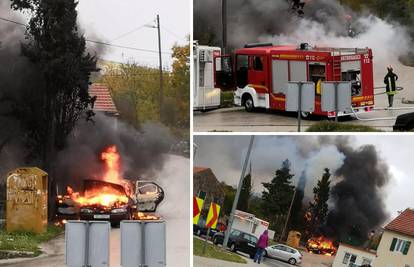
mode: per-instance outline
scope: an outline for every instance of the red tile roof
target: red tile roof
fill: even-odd
[[[104,84],[94,83],[89,88],[89,93],[91,97],[97,96],[93,110],[98,111],[116,114],[118,111],[111,96],[109,88],[105,85]]]
[[[209,168],[204,167],[200,167],[194,166],[193,169],[193,173],[198,173],[208,170]]]
[[[414,210],[411,209],[407,209],[403,212],[387,225],[385,227],[386,230],[394,231],[403,234],[414,237]]]

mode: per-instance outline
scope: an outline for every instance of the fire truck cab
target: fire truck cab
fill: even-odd
[[[373,63],[372,49],[367,48],[344,48],[312,47],[308,44],[277,46],[267,43],[246,45],[244,48],[236,50],[234,57],[227,55],[215,60],[216,64],[228,65],[235,61],[232,72],[234,76],[234,104],[240,106],[244,106],[247,111],[252,111],[256,108],[262,108],[278,110],[285,110],[285,103],[288,81],[311,81],[315,83],[315,115],[334,117],[336,112],[322,112],[321,107],[321,81],[352,81],[352,109],[348,112],[340,112],[338,116],[349,115],[353,112],[367,112],[372,110],[374,106]],[[228,86],[228,80],[223,81],[219,78],[227,75],[223,75],[224,68],[216,69],[216,87]],[[302,116],[307,117],[309,113],[303,113]]]
[[[221,49],[218,47],[205,46],[201,46],[196,42],[194,42],[193,47],[194,72],[193,87],[194,88],[193,95],[193,110],[209,110],[217,108],[220,106],[221,96],[221,92],[220,88],[215,88],[215,68],[217,71],[214,60],[215,58],[219,58],[221,54]]]

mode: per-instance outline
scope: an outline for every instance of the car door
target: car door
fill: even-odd
[[[255,236],[249,235],[249,241],[248,245],[249,253],[254,253],[256,250],[256,248],[258,240]]]
[[[286,248],[282,245],[277,245],[275,246],[274,247],[274,257],[278,259],[284,260],[288,260],[285,258],[287,257],[286,254]]]
[[[237,230],[233,230],[231,233],[230,238],[231,242],[236,244],[236,246],[238,246],[240,238],[240,236],[241,232]],[[228,244],[230,247],[230,242]]]
[[[268,89],[266,70],[267,68],[267,63],[265,59],[265,56],[261,55],[251,55],[253,56],[249,56],[249,61],[248,78],[249,84],[252,84],[256,89],[257,90],[258,88],[263,89],[267,91]]]

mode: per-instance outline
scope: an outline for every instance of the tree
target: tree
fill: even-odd
[[[234,200],[236,192],[236,189],[229,185],[223,183],[223,186],[225,194],[224,201],[222,209],[223,209],[223,214],[229,216],[231,212],[232,207]]]
[[[243,180],[242,188],[241,189],[239,198],[237,206],[237,209],[243,211],[248,212],[249,208],[249,203],[251,195],[252,186],[251,179],[251,172],[248,174],[247,174]]]
[[[310,219],[308,223],[308,230],[310,234],[314,233],[316,229],[325,223],[326,218],[328,211],[328,205],[327,203],[329,199],[330,191],[330,177],[331,175],[328,168],[323,169],[325,172],[322,177],[318,182],[316,187],[314,187],[313,191],[314,195],[312,204],[311,202],[309,208],[310,215]]]
[[[266,183],[262,183],[265,189],[262,193],[262,207],[263,213],[265,217],[270,223],[273,229],[282,229],[284,220],[288,212],[293,195],[294,191],[294,186],[292,186],[292,179],[294,175],[290,173],[290,163],[287,158],[282,164],[280,169],[276,170],[274,178],[270,182]]]
[[[169,126],[181,129],[189,130],[190,120],[189,114],[190,110],[190,63],[189,59],[190,55],[190,45],[189,44],[182,46],[175,45],[172,49],[173,53],[172,56],[173,58],[172,71],[170,75],[170,80],[169,87],[166,92],[167,102],[163,110],[164,123]]]
[[[21,116],[29,136],[27,143],[34,157],[41,157],[44,169],[49,170],[50,161],[56,150],[63,149],[66,138],[73,129],[76,123],[87,110],[94,100],[88,95],[89,79],[91,72],[96,71],[96,59],[86,52],[85,38],[79,33],[77,25],[77,14],[76,7],[78,3],[74,0],[11,0],[11,7],[15,10],[28,12],[31,16],[26,33],[27,43],[22,44],[22,54],[37,66],[40,72],[41,85],[37,88],[29,87],[35,97],[28,97],[24,100],[27,106],[31,107],[30,110],[23,110]]]

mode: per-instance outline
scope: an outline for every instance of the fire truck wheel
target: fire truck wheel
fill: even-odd
[[[290,263],[288,264],[295,265],[296,264],[296,260],[294,258],[290,258],[288,262]]]
[[[253,112],[254,110],[255,109],[253,100],[251,96],[249,95],[248,95],[245,100],[244,103],[245,108],[247,112]]]

